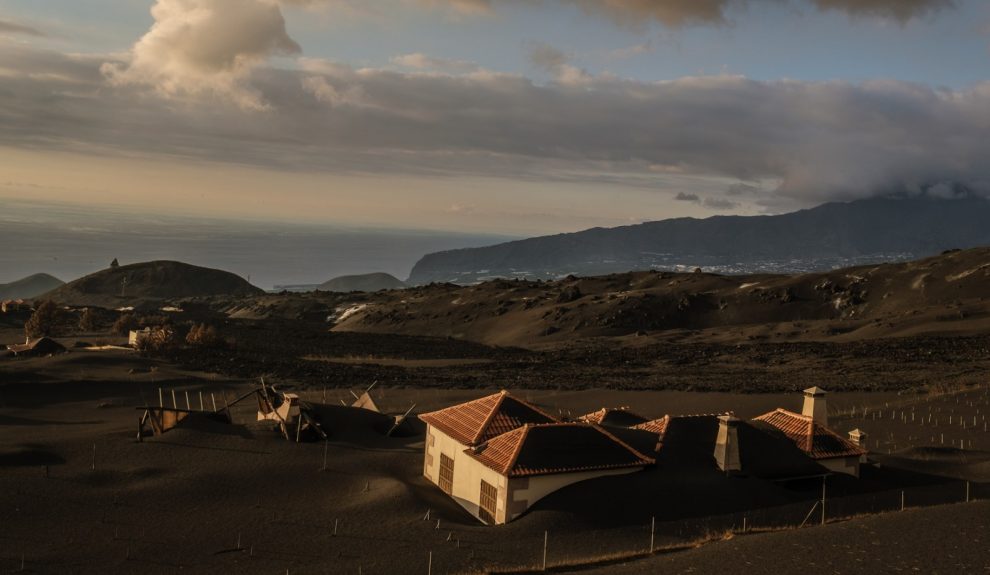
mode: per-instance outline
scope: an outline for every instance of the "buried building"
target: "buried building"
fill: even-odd
[[[585,423],[561,423],[545,412],[504,392],[419,416],[427,425],[424,465],[424,476],[439,487],[469,512],[486,523],[503,524],[519,516],[539,499],[567,485],[591,478],[637,471],[653,462],[599,426]]]
[[[817,386],[804,390],[804,402],[801,414],[778,408],[753,420],[754,424],[764,424],[772,428],[790,440],[795,446],[816,463],[834,473],[841,473],[858,477],[860,473],[860,465],[867,452],[861,445],[862,432],[851,435],[851,439],[844,438],[828,427],[826,392]]]
[[[670,473],[702,478],[715,474],[746,477],[778,484],[841,473],[858,477],[860,464],[867,452],[856,441],[863,433],[851,432],[849,441],[828,428],[823,390],[814,388],[807,391],[803,415],[779,409],[746,422],[731,414],[668,415],[648,421],[624,408],[607,408],[584,415],[571,422],[561,422],[539,409],[504,392],[419,416],[427,424],[424,475],[472,514],[488,524],[503,524],[520,516],[540,499],[569,485],[594,478],[631,473],[655,465],[654,473]],[[628,478],[630,490],[645,489],[643,481]]]

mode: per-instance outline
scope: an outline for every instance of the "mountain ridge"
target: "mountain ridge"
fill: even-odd
[[[233,273],[169,260],[158,260],[107,268],[75,280],[42,295],[43,299],[51,299],[61,304],[72,305],[88,305],[108,308],[145,302],[217,295],[236,296],[260,295],[265,292]]]
[[[406,283],[417,285],[433,282],[469,283],[502,277],[549,279],[564,277],[569,274],[588,276],[652,269],[682,270],[697,267],[720,273],[792,273],[818,271],[881,261],[901,261],[934,255],[946,249],[990,245],[990,227],[983,224],[990,216],[990,201],[980,198],[945,199],[921,198],[877,198],[844,203],[832,203],[780,215],[738,216],[713,216],[705,219],[677,218],[611,228],[593,228],[578,232],[536,237],[479,248],[468,248],[427,254],[416,263]]]
[[[36,273],[18,280],[0,285],[0,299],[30,299],[62,286],[65,282],[47,273]]]

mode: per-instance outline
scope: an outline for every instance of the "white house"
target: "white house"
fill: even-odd
[[[427,426],[424,460],[424,476],[437,485],[474,516],[489,524],[503,524],[516,518],[541,498],[565,486],[592,478],[634,472],[654,461],[633,449],[600,426],[586,423],[560,423],[547,413],[504,392],[420,416]]]

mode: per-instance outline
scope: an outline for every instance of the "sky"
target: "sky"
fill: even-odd
[[[525,236],[631,224],[670,217],[778,213],[820,204],[894,193],[950,195],[958,183],[975,194],[990,195],[990,3],[980,0],[214,0],[0,0],[0,203],[17,199],[147,213]]]

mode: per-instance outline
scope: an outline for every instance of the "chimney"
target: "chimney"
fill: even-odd
[[[738,424],[740,420],[731,414],[726,414],[718,417],[719,423],[719,429],[714,454],[715,459],[719,468],[726,473],[737,472],[741,470],[741,462],[739,450],[738,433]]]
[[[867,446],[867,440],[868,434],[865,432],[857,428],[849,432],[848,435],[849,441],[864,451],[864,454],[861,456],[860,460],[863,464],[867,462],[867,456],[865,452],[868,451]]]
[[[803,391],[804,395],[804,400],[802,412],[803,415],[811,417],[815,423],[824,426],[828,426],[828,419],[826,401],[825,396],[826,392],[820,388],[816,387],[812,387]]]

